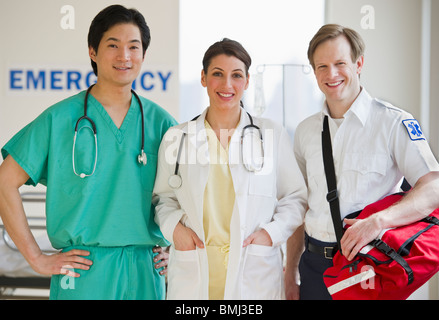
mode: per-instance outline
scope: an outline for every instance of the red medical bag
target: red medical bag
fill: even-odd
[[[338,251],[334,257],[333,266],[325,271],[324,280],[329,292],[334,300],[363,300],[367,299],[388,300],[398,300],[408,298],[413,292],[430,279],[433,275],[439,271],[439,209],[436,209],[426,218],[406,226],[384,230],[380,235],[378,239],[373,241],[359,252],[353,261],[349,261]],[[401,199],[405,195],[401,193],[389,196],[364,208],[357,217],[357,219],[364,219],[376,212],[383,210]]]

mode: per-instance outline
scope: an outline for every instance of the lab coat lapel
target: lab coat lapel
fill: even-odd
[[[241,229],[241,238],[244,237],[244,233],[246,222],[247,202],[249,186],[249,174],[242,164],[241,145],[241,137],[243,128],[250,123],[249,118],[245,110],[241,108],[241,114],[240,121],[236,130],[231,139],[229,147],[229,165],[232,177],[235,193],[235,198],[237,203],[237,207],[234,211],[234,214],[239,214],[240,225]]]
[[[196,216],[196,220],[199,224],[196,228],[197,233],[204,242],[203,215],[204,193],[207,182],[209,171],[209,158],[207,138],[204,122],[207,109],[194,121],[190,121],[187,128],[188,140],[188,179],[191,185],[192,197],[194,197],[195,212]]]
[[[240,276],[239,272],[242,253],[242,244],[248,233],[246,226],[248,193],[249,187],[249,174],[242,164],[241,145],[241,137],[243,128],[250,123],[247,113],[242,108],[240,121],[236,130],[231,139],[229,146],[229,167],[231,172],[235,193],[235,203],[232,216],[230,229],[231,233],[231,243],[228,268],[225,291],[225,299],[235,299],[241,297],[241,281],[238,280]]]

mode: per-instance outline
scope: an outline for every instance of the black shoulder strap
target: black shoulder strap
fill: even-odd
[[[341,247],[340,242],[343,235],[343,229],[340,212],[339,201],[337,189],[336,178],[333,160],[332,147],[328,120],[328,116],[325,116],[323,125],[322,138],[322,147],[324,166],[327,183],[328,191],[326,199],[329,203],[333,223],[337,240],[338,247],[341,253]]]

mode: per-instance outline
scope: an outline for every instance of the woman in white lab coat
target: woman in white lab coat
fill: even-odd
[[[158,169],[153,198],[156,209],[155,219],[166,239],[171,242],[168,270],[168,299],[280,299],[284,297],[282,252],[280,247],[302,222],[306,204],[306,188],[294,156],[290,138],[284,128],[267,119],[254,118],[242,108],[241,98],[249,83],[249,68],[252,60],[245,49],[236,41],[224,39],[210,46],[204,56],[201,83],[207,90],[211,104],[202,114],[192,121],[171,128],[164,137],[159,150]]]

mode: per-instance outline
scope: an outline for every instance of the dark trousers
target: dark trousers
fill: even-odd
[[[327,243],[311,238],[307,235],[305,235],[305,250],[301,257],[299,265],[299,269],[301,282],[300,287],[300,299],[303,300],[333,300],[332,299],[323,280],[323,274],[326,270],[328,268],[333,266],[332,259],[325,258],[324,255],[313,253],[308,250],[308,243],[310,242],[318,246],[324,247],[334,246],[334,243]]]

